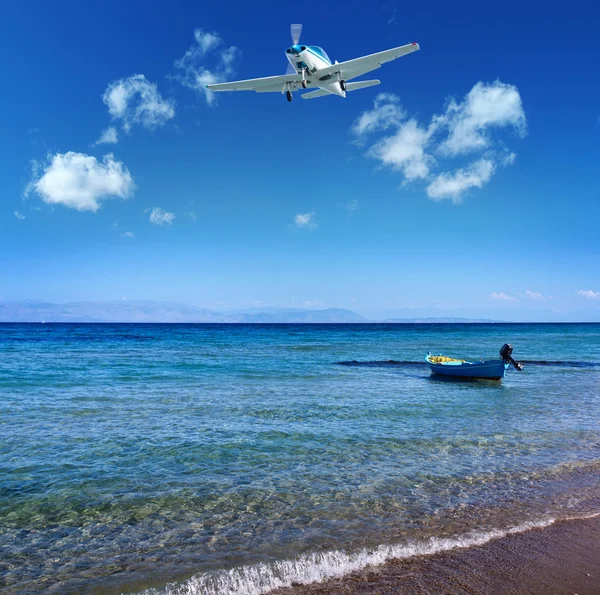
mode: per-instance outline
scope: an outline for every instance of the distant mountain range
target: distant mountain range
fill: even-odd
[[[259,308],[224,312],[173,302],[138,300],[125,300],[109,302],[78,302],[59,304],[33,300],[26,300],[19,302],[0,302],[0,322],[121,322],[222,323],[355,323],[366,322],[365,318],[351,310],[336,308],[317,310],[274,308]]]
[[[0,302],[0,322],[91,322],[154,323],[388,323],[392,324],[473,323],[500,323],[505,321],[497,319],[439,316],[429,316],[423,312],[400,312],[395,316],[368,319],[350,309],[334,308],[317,310],[313,309],[265,307],[222,311],[175,302],[146,300],[124,300],[119,301],[91,302],[52,303],[40,300],[28,300],[16,302]],[[598,311],[582,311],[563,315],[546,312],[544,318],[546,322],[589,321],[600,321]],[[515,319],[528,320],[539,320],[539,313],[536,317],[524,314]]]

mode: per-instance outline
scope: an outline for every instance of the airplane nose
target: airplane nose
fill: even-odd
[[[286,53],[290,54],[294,54],[296,55],[300,53],[306,49],[306,46],[294,45],[292,46],[286,50]]]

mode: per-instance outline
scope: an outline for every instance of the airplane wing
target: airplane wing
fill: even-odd
[[[302,75],[295,73],[231,82],[211,84],[207,85],[208,89],[214,91],[245,91],[268,92],[283,92],[288,84],[291,91],[301,88]],[[307,87],[315,87],[310,82]]]
[[[345,81],[357,77],[374,70],[380,68],[382,64],[389,62],[420,49],[419,43],[414,42],[413,43],[354,59],[332,65],[318,70],[316,74],[321,81],[330,79],[334,74],[340,73]]]

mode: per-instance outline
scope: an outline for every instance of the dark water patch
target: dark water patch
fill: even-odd
[[[340,361],[335,364],[353,367],[404,367],[425,366],[424,362],[414,361],[386,360],[364,361],[351,360],[349,361]]]
[[[520,360],[521,363],[529,365],[544,366],[555,366],[577,368],[600,368],[600,362],[576,361],[567,361],[557,360],[553,361],[549,360]]]
[[[387,368],[392,367],[405,367],[426,366],[424,361],[381,360],[362,361],[352,360],[334,362],[338,365],[353,367],[372,367],[376,368],[381,367]],[[525,365],[566,367],[588,369],[596,369],[600,368],[600,362],[578,361],[548,360],[518,360]]]

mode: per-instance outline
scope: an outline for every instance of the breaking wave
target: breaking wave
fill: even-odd
[[[434,554],[445,551],[482,545],[492,540],[518,533],[551,526],[557,519],[551,518],[535,522],[527,522],[502,530],[476,531],[460,536],[445,538],[430,538],[426,540],[394,545],[382,545],[373,549],[364,549],[354,553],[341,550],[318,552],[302,555],[294,559],[251,565],[199,574],[181,583],[169,584],[161,591],[153,589],[145,591],[145,595],[154,595],[161,592],[167,595],[262,595],[279,588],[289,587],[295,584],[308,584],[341,577],[369,566],[383,564],[393,559],[402,559]],[[582,518],[591,518],[599,515],[590,515]]]

